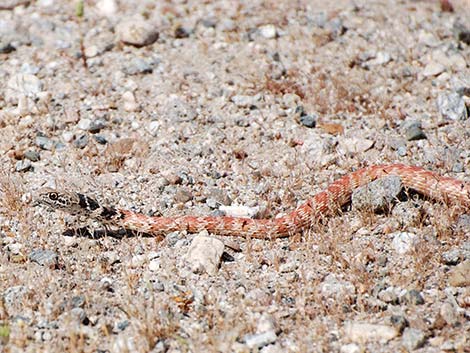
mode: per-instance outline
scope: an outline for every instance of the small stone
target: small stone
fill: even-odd
[[[388,288],[379,292],[378,294],[378,298],[386,303],[393,304],[397,304],[398,302],[398,296],[395,290],[395,288],[391,287]]]
[[[15,170],[18,172],[25,172],[31,169],[32,167],[31,161],[27,159],[22,160],[18,161],[17,161],[15,165]]]
[[[193,194],[188,190],[183,188],[179,188],[176,193],[174,199],[175,202],[180,203],[185,203],[193,199]]]
[[[438,96],[437,101],[437,107],[443,118],[454,120],[466,120],[468,117],[467,109],[463,97],[455,92],[450,93],[443,93]]]
[[[262,36],[267,39],[272,39],[276,38],[277,34],[277,32],[276,27],[272,24],[268,24],[266,25],[260,26],[258,30],[261,35]]]
[[[87,325],[89,322],[88,318],[84,309],[76,307],[77,308],[74,308],[70,311],[71,317],[78,321],[80,323]]]
[[[259,95],[252,96],[244,95],[236,95],[231,98],[232,102],[238,107],[242,108],[255,106],[259,103],[260,99]]]
[[[79,136],[78,136],[73,143],[74,146],[78,148],[83,149],[88,144],[89,140],[89,138],[87,134],[83,134]]]
[[[8,54],[16,50],[16,49],[11,43],[8,39],[4,38],[0,38],[0,54]]]
[[[385,52],[378,52],[374,58],[366,62],[366,66],[372,66],[383,65],[391,61],[391,57],[389,53]]]
[[[37,146],[44,150],[52,150],[55,146],[55,145],[54,141],[44,136],[37,136],[35,142]]]
[[[392,245],[396,252],[401,255],[405,254],[413,250],[418,241],[418,237],[413,233],[405,232],[397,232],[390,235],[393,236]]]
[[[180,25],[178,25],[174,30],[174,37],[178,39],[189,38],[190,35],[192,31]]]
[[[206,232],[202,232],[201,235],[196,236],[191,243],[190,249],[185,257],[185,259],[194,273],[201,273],[205,272],[211,275],[216,274],[219,266],[224,249],[224,244],[219,240],[203,234],[209,234]]]
[[[139,110],[139,106],[134,95],[131,91],[125,91],[121,97],[123,101],[123,107],[125,111],[129,112],[133,112]]]
[[[349,343],[351,344],[348,344],[341,346],[340,351],[340,353],[362,353],[362,351],[358,344],[353,343]]]
[[[347,338],[356,343],[377,342],[385,343],[399,335],[398,334],[398,331],[393,327],[385,325],[364,323],[351,322],[347,322],[344,327],[345,334]]]
[[[470,28],[469,28],[464,24],[466,23],[457,22],[457,20],[454,24],[453,29],[455,35],[458,40],[466,44],[466,45],[470,45]]]
[[[403,124],[402,131],[404,131],[405,136],[408,141],[413,141],[417,140],[426,139],[426,135],[422,129],[422,125],[420,121],[410,121]]]
[[[258,214],[260,212],[260,208],[258,207],[252,207],[241,205],[230,205],[232,206],[224,205],[220,205],[219,209],[224,215],[234,217],[251,218],[255,218]]]
[[[395,205],[392,210],[392,214],[399,222],[402,227],[408,227],[413,226],[419,223],[422,218],[422,210],[420,206],[410,201],[406,202],[401,202]]]
[[[363,138],[342,138],[337,142],[339,143],[338,150],[340,152],[343,154],[349,153],[354,154],[358,153],[362,153],[372,148],[375,142],[371,140]]]
[[[148,267],[150,271],[154,272],[158,272],[161,268],[161,261],[158,259],[154,259],[150,261]]]
[[[466,260],[458,265],[450,271],[449,272],[449,280],[448,278],[449,285],[456,287],[462,287],[469,286],[470,284],[470,260]]]
[[[464,256],[463,252],[459,249],[453,249],[442,253],[441,258],[443,263],[447,265],[451,265],[454,266],[461,262],[464,258]]]
[[[452,326],[458,323],[459,319],[457,311],[455,307],[455,306],[448,302],[446,302],[441,305],[439,313],[440,315],[445,321],[448,325]]]
[[[157,40],[159,35],[154,25],[153,25],[146,21],[142,18],[137,18],[135,19],[127,19],[120,22],[116,27],[116,33],[120,41],[126,44],[129,44],[138,47],[149,45],[153,43]]]
[[[320,288],[320,293],[326,298],[335,298],[339,299],[344,300],[344,298],[352,298],[355,296],[356,290],[355,286],[350,282],[342,280],[337,276],[333,274],[328,274],[322,282]]]
[[[426,65],[422,72],[422,75],[425,77],[436,76],[440,74],[446,70],[446,68],[443,64],[433,61]]]
[[[424,300],[420,292],[416,290],[412,289],[414,290],[407,290],[404,295],[403,294],[400,298],[400,303],[405,304],[420,305],[424,304]]]
[[[51,250],[35,249],[29,255],[29,260],[38,264],[42,266],[45,266],[51,268],[51,269],[58,268],[58,264],[59,258],[58,254]]]
[[[115,0],[101,0],[96,3],[96,7],[100,14],[107,17],[111,17],[115,15],[117,13],[118,9],[118,8],[117,4]]]
[[[26,287],[21,285],[19,286],[8,287],[3,293],[3,301],[6,309],[10,315],[17,312],[23,306],[23,299],[28,291]]]
[[[370,210],[374,212],[381,212],[389,209],[393,201],[397,199],[403,187],[400,177],[396,176],[388,176],[374,181],[368,184],[358,188],[353,191],[351,199],[353,209],[366,210]]]
[[[391,324],[396,328],[399,333],[403,332],[404,328],[408,326],[409,325],[408,321],[404,316],[400,315],[392,315],[390,319]]]
[[[300,123],[305,126],[309,128],[313,128],[316,126],[317,116],[313,115],[302,115],[300,118]]]
[[[261,333],[246,335],[245,335],[243,339],[247,346],[251,349],[258,348],[258,349],[263,347],[269,344],[273,343],[277,340],[277,336],[274,330],[270,330],[265,332]]]
[[[36,162],[40,160],[40,153],[36,151],[33,151],[29,150],[25,152],[24,157],[33,162]]]
[[[92,122],[91,123],[91,119],[85,118],[83,118],[78,122],[77,126],[79,129],[87,131],[90,127]]]
[[[397,148],[397,152],[398,156],[403,157],[407,155],[407,147],[405,146],[400,146]]]
[[[423,346],[425,342],[426,338],[424,332],[418,329],[412,328],[406,328],[403,333],[402,340],[402,345],[409,351],[411,351],[419,348]]]
[[[85,296],[81,295],[77,296],[72,297],[71,302],[72,307],[75,308],[82,308],[85,306],[86,300]]]
[[[152,73],[152,70],[153,71],[151,66],[148,62],[143,59],[138,57],[135,57],[123,67],[123,71],[127,74],[130,75],[143,74]]]
[[[461,233],[465,234],[469,234],[470,232],[470,214],[463,214],[459,216],[454,226],[455,231]]]
[[[34,99],[38,93],[42,91],[43,86],[40,80],[36,76],[28,74],[15,74],[8,80],[5,93],[5,97],[7,101],[12,103],[17,104],[20,97],[23,96]]]

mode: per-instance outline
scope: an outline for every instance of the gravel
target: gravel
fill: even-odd
[[[32,206],[37,190],[43,187],[55,187],[92,196],[102,204],[161,216],[194,215],[229,215],[272,219],[286,214],[341,176],[368,165],[398,163],[417,165],[460,180],[470,180],[469,87],[468,5],[462,0],[450,0],[454,12],[442,10],[442,1],[395,2],[387,1],[294,2],[228,1],[125,2],[114,0],[84,1],[83,16],[77,16],[77,2],[60,0],[6,1],[0,5],[0,160],[0,292],[5,308],[0,308],[0,344],[5,351],[95,351],[163,352],[192,351],[335,352],[464,351],[468,346],[461,333],[470,331],[468,316],[469,217],[464,210],[429,201],[411,189],[395,194],[397,184],[379,181],[365,188],[382,187],[366,197],[369,207],[345,206],[341,213],[289,238],[265,240],[202,234],[203,242],[181,230],[158,238],[113,228],[88,219]]]

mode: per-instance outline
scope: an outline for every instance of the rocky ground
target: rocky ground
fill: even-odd
[[[0,2],[0,230],[0,352],[324,352],[470,352],[470,217],[458,209],[410,195],[402,202],[385,202],[386,211],[379,212],[363,204],[289,239],[259,240],[174,232],[161,239],[104,232],[94,223],[83,220],[93,234],[71,234],[77,220],[31,204],[38,190],[46,186],[85,193],[107,204],[155,215],[214,215],[242,211],[257,217],[271,217],[288,211],[327,186],[331,181],[361,167],[381,163],[402,163],[416,165],[470,182],[470,69],[470,3],[466,0],[434,1],[198,1],[114,1],[4,0]],[[370,186],[394,200],[400,191],[400,180],[383,180]]]

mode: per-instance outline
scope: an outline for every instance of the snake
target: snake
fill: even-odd
[[[288,237],[308,229],[315,224],[339,212],[341,208],[350,202],[352,193],[357,188],[387,176],[396,176],[400,178],[404,187],[420,194],[427,198],[450,205],[455,205],[467,211],[470,206],[470,183],[450,177],[443,176],[421,167],[401,164],[390,164],[386,165],[372,165],[352,172],[343,176],[330,184],[327,188],[310,198],[290,212],[278,217],[260,219],[228,216],[201,216],[187,215],[171,217],[157,216],[151,216],[112,206],[103,206],[96,199],[80,193],[48,188],[39,189],[35,202],[36,204],[99,222],[106,226],[110,226],[157,236],[161,236],[176,231],[186,231],[190,233],[197,233],[206,230],[210,233],[226,236],[250,237],[254,238],[269,239]]]

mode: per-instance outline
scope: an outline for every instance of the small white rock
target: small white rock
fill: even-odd
[[[97,2],[96,7],[99,12],[104,16],[110,17],[116,14],[118,8],[117,4],[115,0],[101,0]]]
[[[397,232],[390,235],[393,236],[392,245],[396,252],[401,255],[407,253],[412,250],[413,250],[416,244],[417,244],[418,238],[414,233],[404,232]]]
[[[137,102],[136,101],[134,94],[130,91],[127,91],[123,93],[122,97],[123,103],[123,107],[125,111],[129,112],[133,112],[138,110],[139,108],[139,106]]]
[[[268,24],[259,27],[259,32],[263,37],[267,39],[271,39],[276,38],[277,34],[277,32],[276,27],[272,24]]]
[[[445,66],[439,63],[433,61],[426,65],[422,72],[422,75],[425,77],[436,76],[440,74],[446,70]]]
[[[232,205],[234,206],[220,205],[219,210],[223,212],[226,216],[237,217],[250,218],[254,218],[259,212],[260,208],[258,207],[252,207],[241,205]]]
[[[146,21],[142,18],[136,18],[134,19],[126,19],[119,23],[116,27],[116,33],[120,41],[124,42],[122,43],[133,45],[139,47],[149,45],[155,42],[158,38],[158,33],[155,26]]]
[[[397,330],[393,327],[385,325],[364,323],[347,322],[344,327],[345,335],[352,341],[356,343],[363,343],[371,341],[380,342],[385,343],[394,338],[398,335]]]
[[[215,238],[204,235],[198,235],[193,240],[188,252],[185,257],[185,259],[194,273],[201,273],[205,272],[212,275],[216,273],[218,269],[224,249],[224,245],[223,242]],[[208,234],[207,232],[203,232],[200,234]]]
[[[360,347],[357,344],[353,343],[349,343],[351,344],[343,345],[340,349],[340,353],[360,353],[362,352]]]
[[[17,104],[18,100],[21,96],[25,96],[30,98],[34,98],[38,93],[42,91],[42,84],[40,80],[35,76],[30,74],[16,74],[9,79],[7,83],[5,94],[6,101],[11,102],[14,104]]]
[[[80,129],[86,131],[90,129],[92,123],[90,119],[86,118],[81,118],[77,125],[77,127]]]

